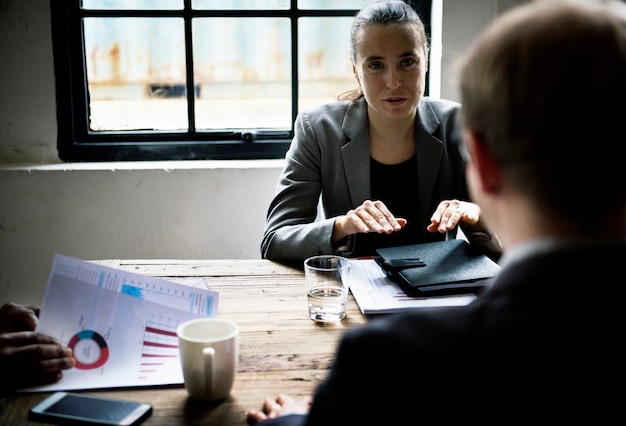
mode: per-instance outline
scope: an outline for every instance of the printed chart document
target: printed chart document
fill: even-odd
[[[412,308],[450,306],[458,306],[467,305],[477,297],[473,294],[435,297],[410,297],[395,283],[388,278],[380,266],[372,259],[351,259],[351,265],[348,275],[348,281],[350,289],[357,302],[363,314],[390,313]]]
[[[218,292],[124,271],[61,255],[56,255],[53,263],[41,309],[37,331],[53,336],[72,349],[76,364],[74,368],[64,371],[62,380],[54,384],[24,389],[29,392],[180,384],[184,383],[179,357],[176,329],[178,325],[190,319],[217,315]]]

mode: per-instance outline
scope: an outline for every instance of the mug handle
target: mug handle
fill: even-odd
[[[210,347],[203,348],[204,368],[204,374],[206,394],[209,395],[213,394],[215,377],[214,370],[214,364],[215,352],[214,348]]]

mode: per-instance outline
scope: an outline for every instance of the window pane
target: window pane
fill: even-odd
[[[196,9],[215,10],[226,10],[230,9],[235,10],[241,10],[245,9],[252,10],[281,9],[289,9],[290,5],[290,0],[192,0],[192,8]]]
[[[372,2],[376,0],[298,0],[298,8],[301,9],[360,9],[367,4]]]
[[[90,129],[94,131],[151,129],[156,130],[188,129],[185,82],[185,51],[184,24],[182,18],[84,18],[86,66],[90,114]]]
[[[102,10],[115,9],[130,10],[134,9],[139,10],[156,10],[160,9],[171,10],[181,10],[183,7],[183,0],[82,0],[82,7],[85,9],[104,9]]]
[[[353,17],[337,17],[321,18],[313,17],[311,18],[301,18],[299,22],[299,35],[298,39],[299,47],[299,110],[306,109],[316,105],[337,99],[337,96],[341,93],[355,88],[357,84],[353,75],[349,52],[350,27],[353,21]]]
[[[193,20],[194,79],[199,89],[196,104],[196,125],[198,129],[243,128],[291,128],[291,71],[290,24],[287,18],[198,18]]]

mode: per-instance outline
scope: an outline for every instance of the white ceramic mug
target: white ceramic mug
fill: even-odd
[[[189,320],[177,327],[181,365],[183,373],[185,388],[191,398],[213,401],[226,399],[230,394],[234,381],[238,365],[239,345],[238,339],[239,335],[238,325],[230,321],[211,317]]]

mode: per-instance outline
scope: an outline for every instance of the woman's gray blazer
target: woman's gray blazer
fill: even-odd
[[[367,105],[363,97],[355,101],[337,101],[300,114],[295,121],[294,137],[286,156],[286,163],[278,182],[275,196],[268,209],[264,234],[261,245],[262,258],[300,265],[304,259],[313,255],[334,253],[331,238],[335,217],[357,207],[370,198],[370,154]],[[432,214],[441,200],[454,198],[464,200],[468,199],[463,160],[458,148],[460,134],[456,117],[460,104],[451,101],[431,99],[425,96],[418,105],[415,132],[416,153],[418,176],[415,182],[398,182],[406,191],[407,197],[419,197],[420,210],[419,215],[423,224],[423,240],[415,243],[445,239],[443,234],[432,234],[425,230]],[[323,217],[317,217],[320,194]],[[352,241],[352,248],[358,243],[358,233]]]

